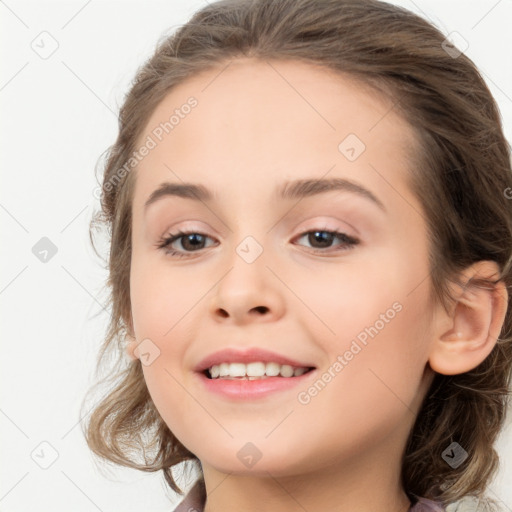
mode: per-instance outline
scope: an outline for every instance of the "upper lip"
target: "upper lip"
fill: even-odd
[[[213,353],[205,357],[195,366],[194,370],[198,372],[202,372],[211,367],[223,363],[234,363],[238,362],[242,363],[259,362],[275,362],[282,365],[289,365],[295,367],[302,367],[309,368],[314,366],[308,363],[304,363],[265,349],[255,347],[243,350],[231,348],[224,349]]]

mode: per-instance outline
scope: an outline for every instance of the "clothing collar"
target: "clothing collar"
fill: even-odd
[[[204,506],[206,499],[206,495],[204,483],[200,478],[194,485],[184,498],[174,510],[173,512],[204,512]],[[445,510],[441,503],[424,498],[420,498],[409,510],[409,512],[445,512]]]

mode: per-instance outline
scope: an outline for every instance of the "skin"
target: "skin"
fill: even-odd
[[[271,510],[275,511],[407,511],[410,503],[400,483],[401,459],[410,430],[435,372],[457,374],[475,367],[491,352],[504,319],[507,295],[502,286],[493,291],[467,288],[449,312],[428,301],[430,290],[427,231],[419,200],[409,189],[406,148],[415,147],[414,131],[390,108],[392,104],[346,77],[305,63],[238,59],[229,65],[195,75],[172,90],[155,110],[138,140],[142,141],[193,95],[199,104],[138,164],[133,202],[132,259],[130,281],[133,337],[127,352],[132,358],[141,356],[136,346],[147,338],[160,353],[143,371],[149,392],[163,420],[182,443],[201,460],[207,491],[206,512]],[[206,392],[192,369],[207,354],[228,347],[262,347],[315,365],[319,374],[327,371],[365,328],[373,324],[396,302],[403,307],[309,403],[301,404],[296,396],[314,382],[258,400],[237,402]],[[353,192],[337,190],[291,202],[277,199],[273,192],[285,179],[343,177],[366,187],[382,202],[386,211]],[[214,191],[214,200],[209,203],[169,196],[157,201],[144,212],[144,202],[163,181],[200,183]],[[186,254],[178,259],[155,247],[161,238],[180,229],[208,236],[204,246],[194,252],[182,237],[173,243],[173,248]],[[326,249],[301,233],[323,229],[342,232],[359,239],[360,243],[348,249],[336,237]],[[367,149],[351,163],[337,148],[349,133],[356,134]],[[249,265],[235,250],[248,235],[254,237],[264,251]],[[263,456],[253,467],[245,467],[236,454],[248,442],[254,443]],[[497,269],[492,262],[481,262],[466,270],[463,278],[493,275]]]

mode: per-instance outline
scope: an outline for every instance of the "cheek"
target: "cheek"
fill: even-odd
[[[205,438],[199,425],[211,428],[215,426],[199,403],[193,400],[189,391],[189,383],[185,381],[177,365],[173,367],[169,360],[173,350],[168,348],[149,366],[143,366],[144,379],[151,398],[161,418],[176,438],[187,448],[191,451],[195,450],[193,442]],[[171,357],[176,360],[179,356]]]
[[[316,280],[309,279],[301,291],[308,299],[308,306],[317,313],[322,322],[315,318],[307,321],[307,327],[315,332],[318,343],[322,343],[326,356],[325,367],[334,374],[332,389],[336,396],[331,395],[324,405],[328,406],[329,400],[346,400],[350,410],[358,410],[358,405],[366,403],[376,407],[386,403],[386,397],[396,402],[399,407],[404,407],[393,393],[409,401],[413,399],[421,380],[428,356],[429,337],[428,280],[421,281],[428,272],[428,260],[422,253],[409,254],[401,249],[381,253],[365,264],[360,259],[356,265],[336,269],[333,273]],[[341,370],[339,364],[333,368],[340,355],[343,360]]]
[[[145,346],[150,354],[150,363],[142,366],[147,387],[155,406],[166,423],[176,435],[186,437],[187,431],[181,432],[184,424],[183,418],[193,417],[198,414],[194,409],[194,405],[186,391],[187,385],[184,381],[183,366],[186,352],[194,331],[194,324],[197,320],[196,308],[204,306],[201,302],[208,290],[207,281],[183,271],[175,270],[171,273],[164,263],[154,261],[148,264],[148,260],[135,254],[132,260],[130,288],[132,313],[135,334],[138,341],[149,340]]]
[[[344,339],[335,356],[342,354],[345,363],[333,391],[339,398],[343,397],[344,411],[338,419],[345,422],[344,414],[349,411],[357,425],[370,410],[384,424],[392,417],[396,418],[404,416],[409,417],[418,405],[416,401],[427,361],[428,337],[426,317],[426,302],[424,296],[420,293],[410,297],[392,294],[380,303],[373,303],[371,312],[363,324],[353,325],[352,331],[357,333]],[[399,300],[392,303],[398,296]]]
[[[330,332],[332,340],[350,340],[376,322],[381,324],[380,317],[387,312],[390,318],[394,318],[396,311],[392,305],[403,303],[407,295],[417,283],[415,275],[407,274],[407,262],[395,251],[384,248],[380,251],[372,250],[371,254],[348,256],[346,261],[336,265],[327,265],[320,270],[297,271],[293,269],[287,274],[281,271],[281,278],[292,287],[295,295],[301,299],[296,308],[292,307],[292,312],[310,310],[300,317],[306,329],[314,329],[314,333],[323,337]]]
[[[130,289],[132,313],[136,337],[148,337],[156,340],[179,339],[178,335],[186,326],[188,318],[207,291],[206,285],[201,286],[201,279],[185,272],[176,271],[172,272],[163,264],[156,262],[149,264],[140,262],[136,259],[132,263]]]
[[[355,335],[339,335],[335,340],[324,336],[324,345],[329,355],[328,361],[311,387],[301,390],[294,420],[303,424],[302,434],[305,438],[325,440],[334,453],[337,447],[343,450],[354,450],[355,456],[360,446],[376,446],[404,429],[404,436],[419,407],[418,398],[426,358],[424,351],[422,324],[421,301],[401,298],[402,309],[397,308],[387,311],[376,302],[366,311],[367,321],[363,321],[361,314],[351,325],[350,329]],[[329,421],[310,422],[311,417],[329,418]],[[385,320],[381,320],[375,313],[384,313]],[[386,307],[392,295],[382,302]],[[350,324],[350,317],[345,315],[346,325]],[[340,319],[339,329],[344,328]],[[339,439],[342,431],[345,439]]]

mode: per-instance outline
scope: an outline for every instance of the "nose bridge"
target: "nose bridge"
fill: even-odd
[[[260,297],[260,302],[262,299],[262,295],[268,280],[266,274],[268,270],[265,265],[268,261],[268,251],[264,248],[263,243],[259,242],[253,235],[244,236],[241,241],[233,245],[229,256],[226,257],[226,261],[229,266],[229,272],[219,284],[222,288],[233,297],[239,296],[239,300],[257,300],[256,297]]]
[[[245,206],[241,200],[240,208],[237,211],[239,212],[231,227],[231,232],[230,236],[233,242],[229,245],[232,252],[227,258],[229,260],[230,268],[234,267],[232,272],[236,269],[243,272],[247,271],[249,276],[258,273],[268,272],[263,263],[268,262],[268,255],[271,248],[269,245],[272,232],[268,233],[267,222],[265,218],[265,213],[249,206],[251,206],[249,202],[245,201]]]
[[[211,304],[211,313],[220,318],[229,317],[238,322],[257,317],[275,318],[281,315],[283,310],[283,303],[278,281],[268,269],[267,265],[271,266],[269,257],[272,249],[264,247],[264,241],[260,241],[253,235],[242,234],[239,243],[235,242],[225,260],[227,271],[216,287]],[[260,239],[264,238],[265,232],[261,229],[258,236]],[[234,240],[242,230],[237,230],[233,234]]]

